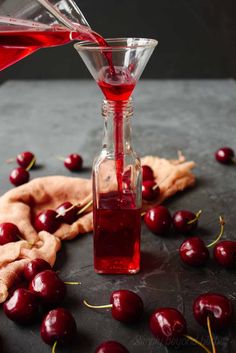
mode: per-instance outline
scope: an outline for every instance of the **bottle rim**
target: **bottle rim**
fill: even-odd
[[[112,101],[104,99],[103,101],[102,108],[102,115],[103,117],[107,117],[111,114],[113,115],[117,110],[122,111],[123,116],[126,117],[131,117],[133,114],[133,100],[131,97],[129,100],[123,101]]]

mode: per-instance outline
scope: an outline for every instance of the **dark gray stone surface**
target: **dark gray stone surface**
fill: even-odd
[[[207,333],[193,320],[192,309],[193,300],[198,294],[208,291],[213,291],[226,294],[235,304],[236,294],[236,282],[235,271],[226,271],[210,261],[205,268],[193,269],[185,267],[180,263],[177,250],[184,237],[173,234],[160,238],[150,233],[143,224],[142,237],[142,271],[136,276],[100,276],[93,273],[92,256],[92,234],[87,234],[71,242],[66,242],[58,257],[56,268],[67,281],[82,281],[82,286],[68,288],[69,293],[65,305],[73,311],[78,325],[78,336],[71,346],[63,348],[58,347],[57,352],[84,353],[93,353],[99,342],[111,339],[117,340],[125,344],[131,353],[162,353],[172,352],[153,339],[148,329],[148,318],[153,309],[162,306],[172,306],[181,310],[186,317],[190,333],[207,343]],[[135,146],[140,155],[153,154],[175,159],[177,150],[182,150],[187,157],[197,162],[196,174],[198,178],[197,186],[192,190],[183,193],[166,202],[172,212],[179,209],[204,210],[197,233],[209,243],[218,233],[218,214],[225,215],[226,227],[224,238],[236,240],[236,207],[235,203],[236,189],[235,180],[236,166],[224,166],[215,162],[213,152],[222,145],[229,145],[236,149],[236,86],[234,81],[201,81],[141,81],[135,94],[135,117],[133,121]],[[32,172],[32,178],[53,174],[71,175],[54,156],[77,152],[83,155],[86,168],[79,176],[89,176],[93,157],[100,147],[102,135],[102,120],[100,116],[100,108],[101,96],[95,84],[87,81],[43,81],[19,82],[9,81],[0,88],[0,190],[1,194],[10,189],[8,175],[13,166],[5,164],[5,160],[21,151],[28,149],[35,152],[42,167]],[[120,288],[130,289],[140,294],[145,304],[145,315],[141,322],[131,326],[121,324],[112,319],[109,310],[94,311],[86,308],[80,303],[84,297],[92,303],[101,304],[108,303],[111,291]],[[50,348],[41,341],[38,324],[25,329],[6,319],[1,310],[0,315],[0,335],[3,344],[2,353],[50,353]],[[222,353],[234,353],[236,349],[235,318],[233,327],[223,336],[217,336],[218,351]],[[201,350],[191,345],[182,348],[182,352],[197,353]]]

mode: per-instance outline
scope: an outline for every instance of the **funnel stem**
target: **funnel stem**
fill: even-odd
[[[116,171],[118,187],[118,190],[121,197],[122,194],[122,181],[124,165],[124,146],[123,125],[123,104],[120,103],[122,102],[116,102],[115,106],[114,123],[114,139],[115,153]]]

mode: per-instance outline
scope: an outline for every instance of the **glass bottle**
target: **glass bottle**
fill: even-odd
[[[95,272],[103,274],[133,274],[138,272],[140,268],[140,248],[141,216],[142,196],[141,189],[142,181],[141,164],[139,159],[132,148],[131,137],[131,119],[133,115],[133,107],[132,100],[119,102],[119,114],[117,114],[117,102],[104,100],[103,104],[102,113],[104,120],[104,137],[102,150],[95,160],[93,166],[93,179],[94,235],[94,264]],[[117,131],[121,132],[119,141],[117,141]]]

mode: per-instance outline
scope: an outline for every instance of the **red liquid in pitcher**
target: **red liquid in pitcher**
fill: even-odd
[[[0,71],[20,60],[39,49],[44,47],[48,47],[66,44],[71,41],[70,36],[70,31],[64,30],[55,29],[47,30],[19,30],[13,29],[11,25],[8,29],[1,27],[0,34]]]
[[[140,209],[135,208],[135,203],[132,194],[125,194],[121,195],[117,192],[112,192],[99,195],[99,207],[94,210],[94,263],[95,271],[99,273],[121,274],[131,274],[139,271],[140,261],[140,234],[141,224]]]
[[[4,69],[36,51],[36,50],[47,47],[58,46],[66,44],[74,40],[90,40],[97,43],[102,46],[107,46],[106,41],[98,34],[82,26],[81,27],[81,32],[71,32],[71,31],[59,26],[52,26],[46,30],[45,27],[36,26],[38,28],[23,26],[15,26],[12,24],[0,26],[0,71]],[[108,63],[112,71],[112,62],[111,53],[106,53]]]

